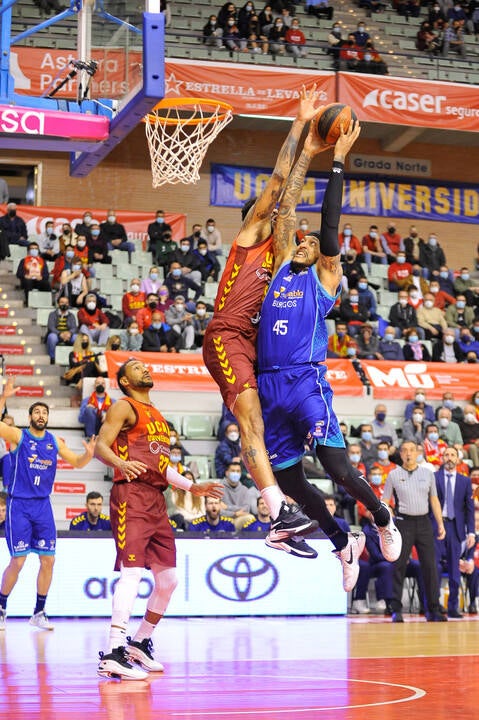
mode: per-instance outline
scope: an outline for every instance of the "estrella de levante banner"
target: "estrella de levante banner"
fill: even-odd
[[[343,214],[364,215],[449,222],[453,221],[457,222],[477,224],[479,216],[479,185],[468,185],[443,183],[407,182],[391,179],[378,181],[378,178],[345,178],[343,200]],[[234,207],[241,208],[248,199],[259,194],[271,175],[272,169],[226,165],[212,163],[211,168],[210,203],[214,206]],[[328,178],[312,174],[307,176],[304,186],[300,203],[297,207],[297,212],[320,212]]]

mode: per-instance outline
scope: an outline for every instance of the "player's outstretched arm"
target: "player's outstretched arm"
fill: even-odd
[[[272,174],[252,209],[244,221],[241,233],[254,232],[254,226],[265,221],[269,222],[271,214],[280,198],[293,164],[299,140],[306,123],[310,121],[318,111],[316,85],[315,83],[308,91],[303,85],[300,92],[300,98],[298,112],[287,137],[281,148]],[[256,237],[252,237],[252,242],[256,241]]]
[[[168,466],[166,473],[166,478],[169,483],[175,487],[185,490],[196,496],[209,496],[217,498],[221,498],[224,493],[224,487],[222,483],[216,482],[193,483],[193,482],[179,473],[172,467]]]
[[[81,468],[87,465],[93,457],[95,453],[96,437],[92,436],[88,441],[82,441],[86,451],[81,455],[76,453],[66,446],[63,440],[57,437],[59,456],[76,468]]]
[[[122,460],[111,448],[123,427],[134,425],[136,418],[133,409],[129,403],[120,399],[110,407],[102,424],[96,444],[95,454],[104,464],[119,469],[125,479],[130,481],[142,474],[147,468],[146,464],[139,461],[134,461]]]
[[[11,397],[15,396],[18,388],[15,384],[15,376],[9,376],[4,384],[2,393],[0,396],[0,416],[2,415],[6,405],[7,400]],[[0,421],[0,437],[10,443],[16,444],[20,441],[21,435],[21,431],[19,428],[10,426]]]

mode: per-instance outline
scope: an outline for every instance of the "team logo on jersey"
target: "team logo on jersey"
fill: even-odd
[[[279,296],[284,292],[286,288],[283,286],[281,286],[279,291],[273,291],[273,292],[275,298],[281,297]]]
[[[49,442],[46,446],[47,451],[48,450],[52,450],[54,449],[52,444],[50,443]]]
[[[41,539],[38,542],[38,547],[40,548],[44,548],[46,543],[45,544],[45,540]]]
[[[312,437],[315,438],[323,438],[324,436],[324,421],[321,420],[316,422],[314,431],[312,433]]]

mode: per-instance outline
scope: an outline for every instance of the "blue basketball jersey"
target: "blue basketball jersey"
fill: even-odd
[[[325,318],[334,306],[337,296],[331,296],[320,283],[315,265],[296,273],[291,272],[289,259],[281,267],[272,281],[262,306],[257,345],[258,366],[259,372],[274,368],[282,368],[313,362],[323,362],[326,358],[328,336]]]
[[[20,441],[16,449],[11,452],[11,467],[9,475],[8,492],[10,497],[26,499],[47,498],[51,493],[55,477],[57,464],[58,446],[56,438],[46,430],[43,437],[39,438],[31,434],[28,429],[23,429]]]

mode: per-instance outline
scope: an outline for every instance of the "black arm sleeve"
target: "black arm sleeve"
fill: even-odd
[[[331,257],[338,255],[340,251],[338,239],[338,230],[342,207],[342,197],[344,174],[344,166],[342,162],[334,161],[332,170],[328,181],[322,207],[320,238],[320,248],[323,255]]]

